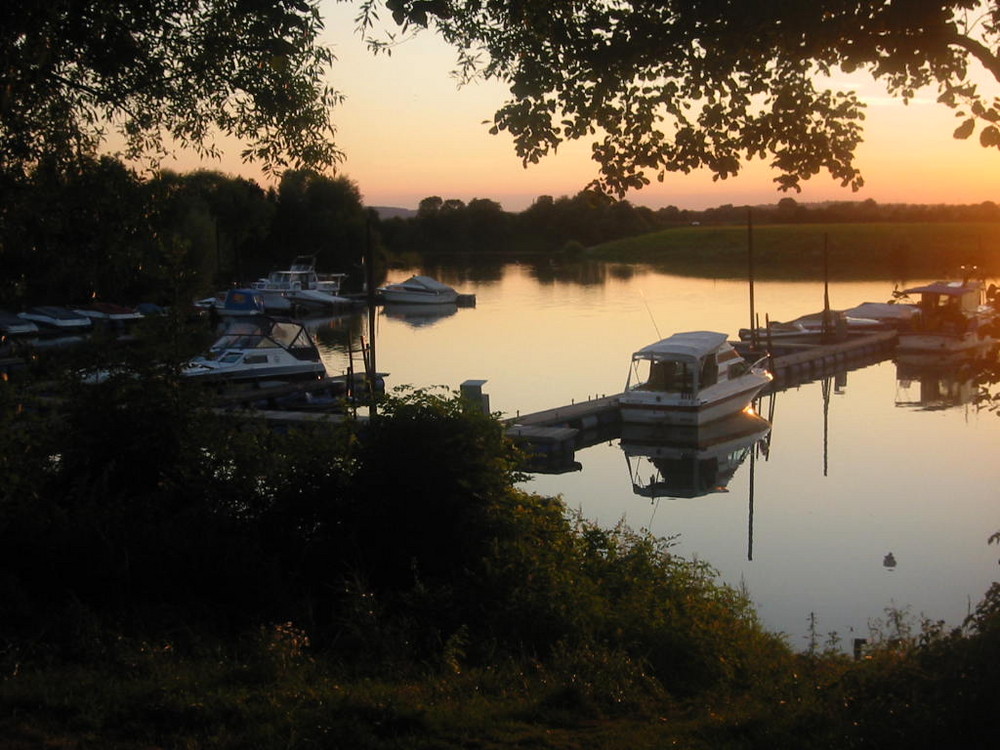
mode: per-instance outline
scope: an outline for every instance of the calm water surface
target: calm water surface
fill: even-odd
[[[760,405],[773,424],[767,449],[748,453],[723,491],[692,498],[649,498],[632,491],[636,459],[628,463],[619,438],[577,452],[580,472],[535,476],[525,488],[547,495],[558,495],[589,518],[609,525],[624,519],[630,526],[677,538],[675,552],[712,563],[726,583],[746,586],[767,628],[787,634],[792,646],[805,647],[810,614],[821,636],[835,632],[845,643],[868,634],[869,623],[884,617],[888,606],[908,609],[913,616],[959,624],[997,576],[999,550],[985,541],[1000,525],[1000,461],[996,461],[1000,417],[976,410],[969,402],[973,388],[899,372],[892,360],[779,392]],[[406,312],[382,311],[377,320],[377,360],[390,385],[445,386],[455,390],[466,379],[483,379],[492,410],[510,416],[622,391],[632,350],[678,331],[708,329],[734,334],[749,321],[749,289],[743,281],[681,278],[638,267],[591,265],[564,269],[508,265],[477,277],[434,270],[434,276],[478,297],[476,307],[451,310],[439,317],[407,317]],[[823,283],[756,283],[754,304],[759,315],[781,320],[822,309]],[[347,369],[346,342],[366,330],[361,319],[335,319],[314,324],[331,374]],[[830,286],[831,305],[839,307],[889,299],[891,282],[838,283]],[[947,408],[926,409],[931,392],[946,396]],[[389,281],[404,280],[411,272],[399,270]]]

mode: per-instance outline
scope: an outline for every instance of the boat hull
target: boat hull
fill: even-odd
[[[214,367],[212,362],[204,363],[195,362],[183,371],[183,375],[193,381],[202,382],[250,383],[264,381],[288,381],[288,382],[320,379],[326,376],[326,371],[322,364],[312,363],[304,363],[300,366],[279,365],[275,366],[245,367],[228,368],[223,366]]]
[[[900,335],[897,347],[897,353],[901,355],[922,355],[942,357],[972,355],[982,354],[997,346],[998,342],[995,338],[974,332],[969,332],[962,336],[930,333],[909,333]]]
[[[459,295],[455,291],[438,293],[385,289],[381,293],[382,301],[387,304],[427,305],[455,304]]]
[[[703,426],[745,411],[760,392],[770,381],[766,376],[757,376],[726,393],[713,394],[706,391],[695,397],[675,393],[661,392],[638,389],[626,392],[618,399],[622,422],[637,424],[662,424],[682,426]]]

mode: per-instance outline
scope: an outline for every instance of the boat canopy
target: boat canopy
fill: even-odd
[[[237,288],[239,289],[231,289],[226,292],[224,303],[224,309],[233,312],[240,311],[250,313],[263,313],[264,307],[258,291],[250,289]]]
[[[977,283],[947,282],[939,281],[927,285],[915,287],[903,290],[902,294],[933,294],[951,296],[955,297],[978,292],[981,286]]]
[[[633,360],[647,359],[652,360],[675,359],[699,360],[714,352],[727,343],[728,339],[727,335],[723,333],[704,331],[678,333],[643,348],[633,354]]]
[[[415,275],[398,285],[400,286],[413,287],[420,287],[432,291],[450,291],[451,287],[428,276]]]
[[[294,322],[263,317],[256,320],[243,320],[232,323],[212,347],[213,350],[266,348],[278,346],[289,350],[302,349],[310,349],[314,346],[303,326]]]

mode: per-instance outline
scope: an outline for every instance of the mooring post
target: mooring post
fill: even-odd
[[[460,394],[463,399],[479,407],[485,415],[490,413],[488,394],[483,393],[483,385],[488,381],[484,380],[466,380],[460,386]]]

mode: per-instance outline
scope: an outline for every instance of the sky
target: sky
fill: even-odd
[[[540,196],[573,196],[597,175],[597,165],[591,160],[589,142],[566,143],[540,163],[523,167],[507,134],[489,135],[487,122],[508,96],[502,83],[479,83],[459,88],[450,73],[455,67],[455,52],[427,30],[395,47],[391,55],[373,56],[354,29],[355,4],[321,0],[326,29],[321,41],[332,47],[337,57],[329,80],[347,99],[334,110],[337,146],[347,155],[337,172],[357,183],[366,205],[415,209],[423,198],[434,196],[468,202],[475,198],[495,200],[507,211],[522,211]],[[664,184],[656,182],[627,196],[634,204],[658,208],[671,205],[696,210],[722,205],[769,204],[789,196],[802,203],[872,199],[880,203],[964,204],[1000,200],[1000,149],[983,150],[975,136],[964,142],[951,138],[959,122],[953,111],[935,103],[933,90],[907,105],[888,97],[870,78],[859,76],[849,82],[867,103],[864,141],[856,151],[856,163],[865,178],[865,187],[856,194],[823,172],[804,183],[802,193],[778,192],[766,162],[750,162],[739,177],[715,182],[708,173],[668,175]],[[204,167],[268,182],[254,166],[239,163],[239,146],[228,146],[223,161],[198,164],[192,155],[182,155],[172,167],[182,170]],[[985,92],[1000,95],[1000,83],[990,80]]]

